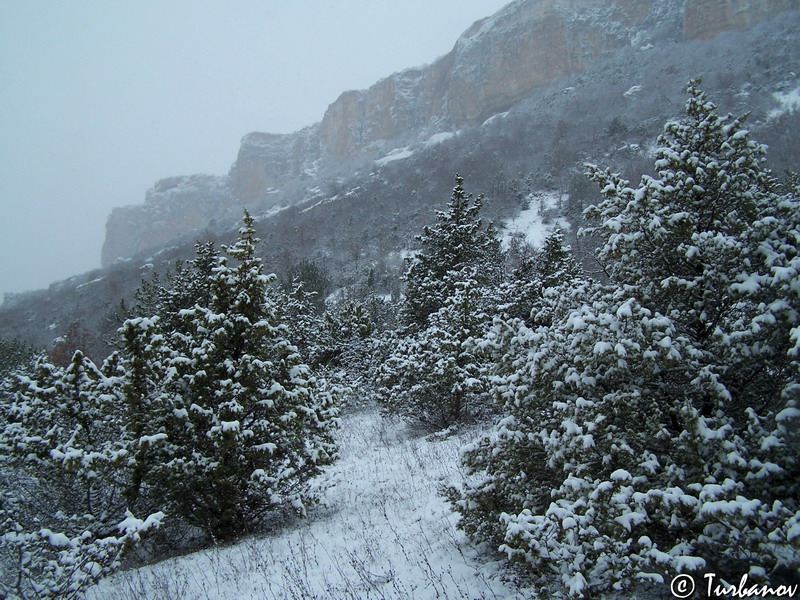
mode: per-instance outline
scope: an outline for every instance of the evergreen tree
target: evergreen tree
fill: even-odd
[[[596,253],[610,277],[630,292],[681,325],[681,329],[701,344],[713,338],[720,324],[735,320],[740,298],[728,292],[736,277],[757,257],[757,248],[748,247],[754,225],[760,217],[772,214],[775,209],[774,182],[769,172],[762,168],[766,147],[752,141],[740,118],[721,115],[693,80],[688,86],[687,117],[682,121],[668,123],[660,137],[655,164],[659,177],[643,177],[640,186],[634,189],[619,176],[589,164],[589,175],[601,188],[605,201],[586,210],[586,217],[595,224],[583,233],[599,236],[604,243]]]
[[[537,252],[534,258],[536,272],[543,288],[549,288],[574,279],[581,275],[581,270],[572,254],[570,247],[565,245],[562,231],[557,229],[546,237],[541,249]]]
[[[68,366],[62,369],[41,359],[31,377],[20,377],[13,400],[3,405],[2,445],[5,451],[2,461],[3,493],[0,499],[0,561],[17,575],[0,578],[0,591],[20,598],[80,598],[86,589],[119,566],[123,555],[140,536],[160,523],[164,513],[154,512],[144,521],[137,520],[129,511],[127,502],[133,481],[130,448],[122,436],[112,381],[78,350]]]
[[[278,320],[289,328],[287,334],[305,363],[313,367],[326,366],[330,359],[330,347],[333,343],[324,317],[321,313],[317,293],[306,291],[304,283],[296,280],[287,290],[282,286],[270,286],[268,291],[271,300],[278,309]]]
[[[532,325],[532,316],[541,306],[544,292],[548,289],[580,277],[582,271],[572,255],[570,247],[565,245],[562,232],[557,229],[545,239],[542,248],[525,253],[516,252],[521,255],[515,267],[510,273],[508,280],[503,282],[498,291],[498,310],[507,318],[519,318]]]
[[[495,381],[506,414],[494,431],[466,450],[465,463],[476,477],[463,492],[451,494],[466,530],[479,538],[494,540],[510,557],[524,559],[537,573],[555,572],[570,595],[585,596],[646,581],[663,582],[676,572],[706,568],[732,580],[746,573],[756,580],[799,571],[798,444],[798,361],[800,206],[794,194],[779,196],[762,164],[764,148],[751,140],[738,118],[722,117],[692,81],[686,120],[666,125],[657,155],[658,178],[644,177],[637,190],[616,175],[591,167],[591,175],[600,185],[605,201],[586,212],[602,242],[598,254],[613,284],[607,287],[586,281],[549,289],[531,327],[513,319],[499,322],[485,341],[503,355]]]
[[[173,271],[166,274],[163,281],[157,272],[153,274],[150,281],[143,281],[135,293],[136,302],[127,316],[132,317],[159,317],[160,327],[167,332],[178,331],[183,323],[179,315],[181,310],[190,308],[196,305],[207,305],[211,296],[210,283],[213,269],[217,266],[219,254],[212,242],[195,244],[195,257],[188,264],[177,260]]]
[[[220,258],[210,280],[211,297],[207,306],[198,305],[180,312],[185,333],[178,333],[172,342],[175,354],[166,370],[175,369],[168,386],[181,406],[172,411],[168,429],[171,456],[164,469],[172,505],[190,522],[204,530],[213,539],[228,540],[249,530],[267,511],[289,504],[302,512],[305,483],[335,458],[336,449],[331,437],[336,412],[331,395],[319,384],[287,338],[287,328],[278,321],[278,310],[267,294],[267,287],[276,277],[264,275],[261,260],[255,256],[256,236],[252,219],[247,212],[237,243],[223,250],[227,256]]]
[[[365,298],[340,301],[331,305],[324,316],[327,344],[324,348],[325,363],[332,372],[331,376],[335,378],[346,388],[350,404],[358,406],[368,406],[378,399],[379,381],[378,372],[395,346],[394,333],[390,328],[394,321],[397,305],[370,294]]]
[[[127,506],[141,512],[164,508],[168,503],[164,487],[160,481],[164,463],[169,457],[168,447],[170,419],[169,415],[181,405],[175,395],[169,388],[169,383],[176,373],[170,366],[175,357],[161,328],[161,318],[155,317],[137,317],[126,320],[117,332],[119,349],[112,354],[103,365],[103,371],[108,377],[119,419],[119,439],[127,446],[130,481],[124,493]]]
[[[464,190],[464,179],[457,175],[447,212],[437,211],[437,225],[424,228],[422,235],[416,238],[423,249],[412,260],[405,276],[406,284],[405,300],[400,319],[413,331],[419,331],[427,327],[427,317],[443,306],[446,299],[454,293],[458,282],[468,277],[459,274],[469,269],[469,276],[480,286],[498,284],[501,278],[502,259],[499,240],[492,225],[485,226],[478,217],[483,201],[482,196],[475,198]]]
[[[309,479],[336,456],[331,430],[336,426],[335,388],[313,376],[287,338],[288,328],[279,321],[279,310],[266,288],[275,278],[265,275],[255,252],[253,221],[247,213],[239,240],[220,258],[210,245],[198,246],[198,257],[187,267],[179,266],[164,286],[156,279],[142,289],[153,292],[137,305],[155,314],[128,318],[120,329],[118,347],[100,369],[78,351],[65,369],[41,360],[33,373],[23,377],[3,399],[0,426],[0,562],[9,576],[0,576],[0,593],[23,598],[79,598],[87,587],[118,567],[125,552],[145,533],[160,525],[166,511],[173,523],[187,523],[203,530],[211,539],[228,540],[254,528],[267,511],[289,505],[302,513]],[[140,521],[130,511],[151,516]]]
[[[481,336],[492,320],[482,303],[482,289],[473,278],[453,284],[456,289],[440,309],[429,317],[428,327],[419,333],[406,336],[398,340],[391,354],[379,370],[380,397],[386,409],[428,429],[441,430],[488,413],[490,409],[490,398],[483,377],[483,363],[474,341]]]
[[[280,284],[288,296],[296,295],[298,290],[303,290],[304,302],[312,306],[318,315],[324,313],[326,298],[331,289],[331,282],[329,274],[324,265],[312,260],[303,259],[292,267]]]
[[[16,374],[23,374],[27,372],[32,371],[36,363],[38,354],[33,347],[18,340],[11,340],[9,341],[0,339],[0,399],[2,399],[4,393],[11,393],[7,391],[13,381]]]

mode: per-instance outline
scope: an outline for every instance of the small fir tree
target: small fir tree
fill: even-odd
[[[464,179],[457,175],[447,212],[437,211],[437,225],[424,228],[422,235],[416,238],[422,249],[411,262],[405,276],[406,284],[405,300],[400,319],[413,331],[419,331],[427,327],[428,316],[436,312],[455,291],[456,284],[468,277],[458,274],[469,270],[469,276],[481,286],[498,284],[501,278],[502,255],[496,232],[492,225],[485,225],[478,216],[483,202],[483,196],[475,198],[464,190]]]
[[[483,290],[473,278],[454,284],[455,291],[438,311],[429,317],[428,327],[420,333],[409,335],[398,340],[392,352],[379,370],[380,389],[379,396],[386,409],[428,429],[441,430],[487,414],[490,410],[491,402],[483,377],[483,362],[475,343],[492,320],[483,305]]]
[[[580,266],[576,262],[569,246],[564,245],[563,233],[557,229],[545,239],[542,248],[525,252],[515,251],[520,257],[507,280],[502,283],[498,291],[498,311],[506,318],[520,318],[530,325],[533,324],[532,317],[542,305],[542,296],[547,289],[580,277],[582,273]]]
[[[209,302],[211,295],[210,283],[213,269],[217,266],[219,254],[212,242],[195,243],[195,257],[188,264],[177,260],[173,271],[168,273],[162,278],[156,273],[152,274],[150,281],[143,281],[135,293],[136,302],[130,311],[126,311],[130,317],[158,317],[160,321],[160,328],[167,332],[179,331],[182,324],[179,314],[181,310],[198,305],[206,306]]]
[[[165,468],[172,504],[188,521],[203,529],[212,539],[228,540],[249,530],[268,511],[289,504],[302,513],[306,482],[334,459],[337,451],[331,436],[337,415],[332,396],[321,387],[287,338],[287,328],[278,321],[278,310],[266,292],[275,277],[264,275],[262,262],[255,254],[255,232],[252,218],[247,214],[237,242],[227,249],[212,272],[210,303],[206,306],[197,305],[180,313],[186,333],[176,335],[173,342],[175,355],[168,364],[176,373],[169,386],[181,404],[172,413],[173,422],[168,426],[172,455]],[[228,257],[237,263],[229,266]]]

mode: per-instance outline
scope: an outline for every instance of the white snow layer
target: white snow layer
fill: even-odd
[[[790,113],[800,109],[800,86],[785,92],[776,92],[772,94],[773,97],[781,107],[774,109],[767,114],[767,119],[770,120],[777,118],[786,113]]]
[[[451,139],[458,134],[455,132],[441,132],[431,136],[428,140],[424,142],[423,146],[427,148],[428,147],[434,146],[450,139]]]
[[[397,148],[388,153],[387,155],[380,159],[374,161],[375,166],[381,167],[391,162],[407,158],[413,155],[413,151],[408,147]]]
[[[231,546],[216,548],[117,574],[90,590],[89,599],[130,600],[141,598],[186,598],[256,600],[311,598],[322,600],[372,599],[458,599],[489,598],[504,600],[532,597],[532,590],[517,590],[502,580],[500,554],[480,556],[455,525],[457,518],[439,492],[442,486],[462,482],[458,459],[467,437],[430,440],[410,436],[402,423],[367,411],[344,416],[338,438],[342,457],[316,481],[322,496],[321,505],[309,511],[309,516],[270,535],[250,538]]]
[[[546,213],[557,206],[560,199],[563,204],[569,198],[565,193],[559,199],[559,193],[540,192],[529,195],[529,208],[520,212],[517,216],[504,222],[501,241],[504,248],[508,248],[511,235],[517,233],[523,233],[527,242],[536,248],[540,248],[547,236],[557,228],[568,229],[569,223],[564,219],[551,220],[544,217]]]
[[[623,94],[624,97],[629,98],[633,97],[639,93],[643,88],[641,85],[635,85],[631,87],[625,92]]]

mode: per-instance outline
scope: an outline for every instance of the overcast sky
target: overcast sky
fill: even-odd
[[[113,207],[143,202],[145,192],[159,178],[196,173],[225,174],[236,157],[241,136],[251,131],[288,133],[321,120],[325,110],[345,89],[362,89],[397,70],[429,63],[450,50],[458,37],[471,23],[500,9],[507,0],[186,0],[88,1],[0,0],[0,294],[42,288],[55,281],[99,267],[106,218]]]

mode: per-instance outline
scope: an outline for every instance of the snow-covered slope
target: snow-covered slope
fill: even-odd
[[[118,574],[93,589],[88,598],[117,600],[168,599],[251,600],[312,598],[322,600],[373,599],[511,599],[532,597],[530,591],[518,590],[504,581],[498,556],[480,556],[455,527],[456,517],[439,493],[442,486],[458,483],[463,477],[458,465],[459,449],[472,435],[431,440],[411,435],[401,421],[383,418],[372,409],[344,416],[338,435],[342,458],[317,481],[323,502],[304,519],[270,536],[254,537],[232,546],[212,549]]]
[[[501,240],[504,248],[508,248],[512,235],[522,235],[527,243],[536,248],[540,248],[547,236],[556,229],[568,230],[570,226],[568,221],[562,217],[553,217],[552,214],[563,214],[559,204],[566,203],[568,196],[553,192],[542,191],[529,194],[527,199],[528,207],[522,210],[514,217],[504,222],[501,229],[502,236]]]

